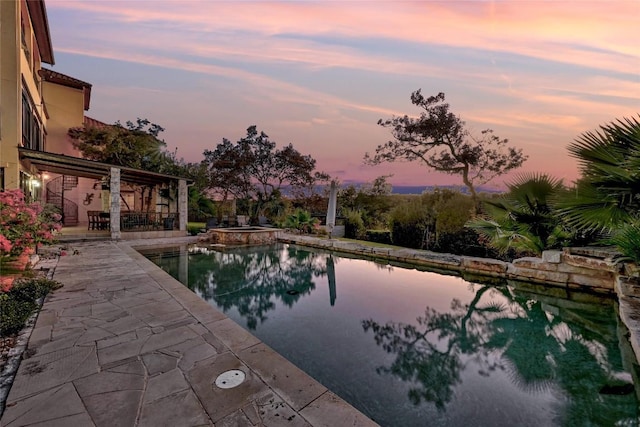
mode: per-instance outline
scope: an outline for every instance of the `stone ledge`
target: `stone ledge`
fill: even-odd
[[[487,273],[490,275],[503,275],[507,272],[508,266],[507,262],[491,259],[462,256],[460,264],[465,271]]]
[[[620,265],[612,262],[610,259],[599,259],[586,256],[564,253],[562,257],[563,262],[571,266],[584,268],[594,270],[607,271],[616,273],[620,271]]]
[[[548,262],[543,259],[534,257],[523,257],[525,258],[520,258],[513,261],[512,265],[516,267],[523,268],[554,272],[559,270],[560,268],[558,264]]]
[[[507,270],[507,277],[514,279],[525,279],[535,281],[539,283],[547,283],[557,285],[567,285],[570,276],[566,273],[540,270],[529,268],[519,267],[509,263]]]

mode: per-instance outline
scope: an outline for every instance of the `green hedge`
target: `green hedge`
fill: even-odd
[[[37,307],[37,300],[45,295],[50,291],[58,288],[62,286],[59,282],[43,278],[29,278],[17,280],[12,288],[7,292],[0,294],[0,335],[4,336],[17,333],[24,327],[25,323],[31,314]]]
[[[377,243],[386,244],[392,244],[391,234],[391,230],[366,230],[366,240]]]
[[[191,222],[191,221],[187,223],[187,232],[191,235],[196,235],[206,228],[206,222]]]

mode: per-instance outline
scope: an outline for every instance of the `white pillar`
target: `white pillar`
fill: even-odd
[[[332,181],[331,184],[329,198],[326,220],[326,227],[330,238],[332,232],[335,225],[336,214],[337,204],[337,186],[335,181]]]
[[[110,203],[110,222],[111,240],[118,240],[121,238],[120,225],[120,173],[121,172],[120,168],[112,167],[110,173],[110,194],[111,198]]]
[[[178,193],[178,201],[179,223],[179,230],[186,232],[187,228],[188,214],[188,189],[187,185],[186,180],[179,180]]]

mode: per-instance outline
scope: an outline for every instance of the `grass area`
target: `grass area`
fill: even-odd
[[[394,249],[406,249],[406,247],[392,245],[368,241],[354,239],[346,238],[342,238],[337,238],[337,240],[348,242],[350,242],[360,244],[364,246],[375,247]]]
[[[206,228],[206,223],[204,222],[188,222],[187,225],[187,230],[190,235],[197,235],[200,231],[201,230]]]

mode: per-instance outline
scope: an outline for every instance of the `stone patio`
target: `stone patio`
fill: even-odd
[[[136,244],[160,244],[169,242],[144,240],[124,242],[99,241],[70,244],[69,255],[60,257],[53,277],[65,285],[47,297],[29,341],[28,349],[17,373],[0,424],[4,426],[274,426],[372,426],[376,424],[186,288],[133,249]],[[247,378],[236,388],[222,389],[213,384],[219,374],[234,369],[243,371]]]

